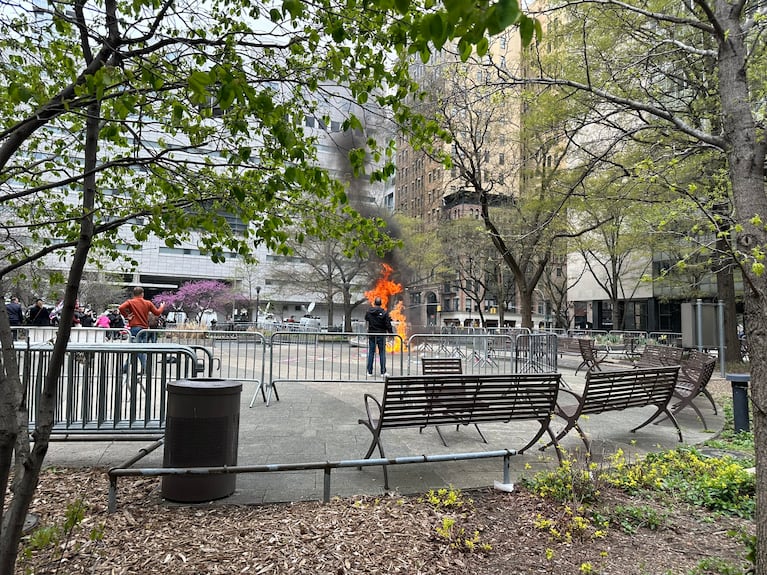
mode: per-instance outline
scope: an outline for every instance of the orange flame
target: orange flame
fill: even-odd
[[[381,297],[381,305],[384,309],[388,309],[388,304],[391,297],[402,292],[402,285],[389,279],[393,271],[392,267],[384,263],[382,266],[382,276],[377,280],[376,284],[372,289],[365,292],[364,294],[372,306],[376,297]],[[395,338],[392,343],[387,344],[387,350],[394,352],[402,351],[402,342],[406,341],[407,333],[407,327],[403,302],[400,300],[390,312],[391,319],[396,322],[396,332],[402,339]]]

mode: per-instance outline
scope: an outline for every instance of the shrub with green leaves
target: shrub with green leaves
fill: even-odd
[[[544,497],[549,497],[559,502],[582,503],[594,502],[598,497],[600,490],[600,474],[596,472],[598,467],[593,462],[581,465],[577,459],[568,457],[563,459],[558,467],[553,470],[542,471],[535,474],[531,479],[523,478],[522,483],[532,492]]]
[[[604,474],[604,479],[612,485],[633,493],[646,489],[672,492],[687,502],[713,510],[744,517],[752,517],[755,509],[755,477],[737,461],[729,457],[717,458],[707,457],[691,446],[665,452],[649,454],[642,460],[630,465],[615,461],[613,467]]]

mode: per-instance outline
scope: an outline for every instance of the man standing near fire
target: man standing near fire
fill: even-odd
[[[368,375],[372,375],[373,371],[376,348],[378,349],[381,375],[386,374],[386,334],[394,333],[391,318],[389,314],[382,306],[382,302],[381,297],[375,297],[373,306],[366,312],[365,319],[367,324],[368,342],[367,371]]]

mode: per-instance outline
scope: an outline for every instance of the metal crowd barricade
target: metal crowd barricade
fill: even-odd
[[[68,344],[63,365],[57,381],[57,402],[54,408],[54,421],[51,439],[90,439],[94,437],[115,439],[160,438],[164,435],[166,408],[166,386],[169,381],[195,376],[196,355],[191,347],[179,345],[115,343],[75,343]],[[35,415],[37,411],[45,377],[53,351],[53,343],[28,344],[18,341],[15,346],[21,381],[27,391],[27,403],[30,416],[30,431],[36,427]],[[142,353],[146,359],[144,367],[140,369]]]
[[[109,341],[119,341],[128,339],[127,328],[100,328],[92,327],[88,328],[76,327],[70,331],[70,343],[101,343]],[[14,337],[14,341],[23,342],[27,345],[33,345],[42,343],[55,341],[58,329],[56,326],[31,326],[12,327],[12,332]]]
[[[408,340],[407,344],[408,354],[407,373],[420,373],[420,357],[457,357],[462,359],[464,373],[508,373],[513,371],[514,339],[511,335],[483,334],[476,332],[457,335],[431,334],[413,334]]]
[[[638,330],[611,330],[608,335],[611,340],[608,344],[608,352],[611,356],[616,355],[622,358],[631,359],[641,354],[641,352],[648,340],[648,336],[647,332]]]
[[[599,336],[604,336],[609,333],[605,330],[599,330],[583,328],[574,328],[567,331],[570,338],[571,337],[584,337],[593,339]]]
[[[558,371],[557,335],[553,333],[541,333],[518,334],[515,339],[514,369],[516,373],[553,373]]]
[[[648,335],[648,340],[657,345],[666,345],[678,347],[682,347],[683,334],[678,332],[650,332]]]
[[[266,403],[269,404],[272,392],[278,397],[275,383],[283,381],[342,382],[365,381],[369,379],[366,369],[368,342],[367,335],[354,332],[279,331],[272,334],[269,343],[269,373],[266,384],[259,389],[263,392],[264,387],[268,388]],[[403,374],[404,365],[405,343],[399,334],[387,334],[387,372],[394,374]]]
[[[194,350],[196,355],[196,376],[212,377],[237,380],[242,382],[255,384],[256,394],[261,391],[265,402],[264,384],[268,361],[267,348],[268,341],[262,333],[255,331],[247,324],[232,324],[236,327],[247,327],[248,331],[229,330],[189,329],[152,329],[140,331],[135,338],[139,341],[146,339],[160,343],[171,343],[185,345]]]

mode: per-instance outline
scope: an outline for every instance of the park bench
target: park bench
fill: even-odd
[[[575,374],[577,374],[580,369],[584,367],[589,371],[602,369],[598,366],[609,356],[609,351],[605,351],[601,356],[593,339],[577,338],[578,348],[582,361],[580,365],[576,369]]]
[[[421,358],[422,370],[422,374],[426,375],[453,374],[462,374],[462,361],[460,357],[425,357]]]
[[[682,361],[672,400],[676,400],[671,407],[672,413],[676,414],[689,405],[692,408],[707,430],[707,426],[705,420],[699,408],[693,401],[700,395],[706,397],[711,404],[715,415],[718,413],[716,404],[713,398],[706,388],[713,374],[716,364],[716,359],[708,354],[694,350],[690,350],[687,357]],[[654,422],[659,424],[664,418]]]
[[[634,364],[638,367],[657,367],[679,365],[681,364],[684,349],[679,347],[662,345],[646,345],[639,358]]]
[[[527,373],[523,374],[471,374],[386,376],[384,383],[383,397],[380,401],[370,394],[364,394],[366,419],[360,419],[358,423],[365,425],[373,435],[371,443],[364,459],[369,459],[376,447],[382,458],[385,458],[381,437],[382,430],[389,429],[435,427],[444,445],[445,441],[439,429],[440,425],[473,425],[490,422],[537,421],[541,426],[532,439],[516,453],[522,453],[537,441],[545,432],[549,433],[552,443],[556,444],[556,439],[549,428],[560,385],[561,375],[556,373]],[[388,472],[384,465],[385,488],[388,488]],[[480,437],[487,444],[485,437],[477,426]]]
[[[562,392],[570,395],[576,402],[567,404],[563,403],[561,395],[554,413],[565,420],[565,426],[556,436],[555,440],[540,449],[555,445],[573,429],[578,432],[586,448],[586,453],[590,455],[590,442],[578,422],[581,416],[598,414],[609,411],[614,411],[652,406],[656,411],[641,424],[631,429],[632,433],[652,422],[664,413],[673,423],[677,430],[680,443],[683,439],[681,431],[674,416],[669,407],[669,403],[673,395],[680,367],[676,366],[644,368],[614,371],[587,371],[584,391],[580,394],[563,387]]]

